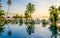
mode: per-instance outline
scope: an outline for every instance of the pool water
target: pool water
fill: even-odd
[[[48,25],[44,27],[43,27],[42,23],[38,24],[26,24],[24,23],[20,25],[19,23],[15,24],[9,23],[10,24],[5,24],[5,25],[0,27],[0,38],[60,38],[60,35],[58,34],[59,32],[55,30],[53,29],[55,28],[48,28],[51,26]]]

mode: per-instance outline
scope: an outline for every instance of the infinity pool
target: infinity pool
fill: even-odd
[[[48,25],[45,27],[42,26],[42,23],[38,24],[31,24],[27,25],[23,23],[22,25],[17,24],[13,24],[9,23],[10,24],[5,24],[2,29],[2,26],[0,29],[0,38],[60,38],[60,36],[56,33],[58,32],[55,32],[53,28],[52,28],[49,29],[50,26]],[[52,31],[50,30],[52,29]]]

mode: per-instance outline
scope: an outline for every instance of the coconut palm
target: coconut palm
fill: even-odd
[[[53,19],[53,14],[54,6],[51,6],[49,10],[50,11],[49,15],[50,13],[50,20],[52,24],[54,20]]]
[[[33,13],[35,11],[34,4],[28,3],[27,8],[26,8],[28,12],[29,14],[30,12],[30,16],[31,18],[31,13]]]
[[[57,23],[58,19],[58,14],[59,16],[57,8],[53,6],[51,6],[49,10],[50,10],[50,21],[53,23],[54,27]]]

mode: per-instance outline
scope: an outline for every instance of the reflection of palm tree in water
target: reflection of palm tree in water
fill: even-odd
[[[58,28],[55,26],[50,26],[50,28],[49,28],[52,33],[51,37],[52,38],[52,37],[57,38],[58,35],[60,35],[58,32]]]
[[[0,36],[2,32],[3,34],[5,27],[2,27],[5,25],[3,24],[4,25],[0,25]]]
[[[23,16],[21,14],[19,21],[19,26],[23,24]]]
[[[51,38],[53,37],[57,38],[57,33],[58,35],[57,28],[58,27],[53,26],[55,27],[51,26],[50,29],[50,30],[52,33]]]
[[[19,22],[19,26],[20,26],[24,23],[23,22],[21,19]]]
[[[35,27],[34,24],[28,24],[27,28],[27,32],[30,36],[32,32],[33,34],[34,32]]]
[[[8,35],[11,36],[12,32],[8,23]]]
[[[10,23],[10,21],[8,20],[3,21],[5,22],[5,23],[8,27],[8,34],[10,37],[12,33],[9,25]]]

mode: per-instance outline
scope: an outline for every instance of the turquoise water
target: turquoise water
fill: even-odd
[[[0,27],[0,38],[60,38],[60,35],[56,34],[59,32],[55,30],[54,29],[56,28],[51,28],[49,29],[50,26],[48,25],[44,27],[43,27],[42,23],[38,24],[24,24],[26,23],[21,24],[17,23],[17,24],[8,23],[10,24],[6,24],[2,27]]]

